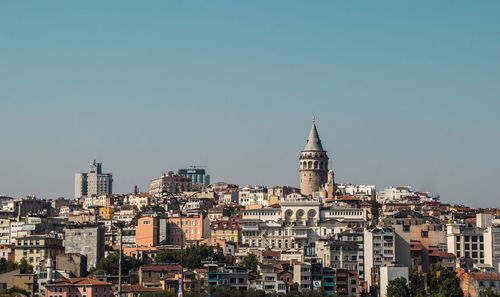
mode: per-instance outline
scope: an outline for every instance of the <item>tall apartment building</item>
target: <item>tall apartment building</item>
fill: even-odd
[[[62,244],[62,240],[52,237],[45,235],[40,235],[36,236],[30,236],[20,237],[16,239],[16,243],[14,247],[15,253],[15,261],[18,262],[23,258],[30,264],[36,268],[42,260],[46,259],[50,256],[51,258],[55,259],[58,254],[64,253],[64,248]]]
[[[474,263],[484,263],[485,258],[484,229],[473,226],[468,226],[464,224],[447,224],[447,244],[448,252],[454,254],[458,259],[463,257],[472,259]]]
[[[364,257],[364,228],[354,228],[352,229],[346,230],[342,232],[337,234],[337,239],[341,241],[350,243],[358,245],[357,263],[357,267],[352,270],[356,270],[359,274],[359,279],[364,280],[365,276]],[[347,268],[346,266],[341,268]]]
[[[208,217],[203,217],[203,215],[194,215],[182,216],[182,221],[177,214],[177,216],[169,217],[162,214],[150,214],[142,217],[138,220],[138,224],[136,228],[136,242],[137,246],[150,247],[165,245],[181,245],[183,241],[186,245],[186,241],[198,241],[210,237],[210,229]]]
[[[208,186],[210,185],[210,175],[206,174],[206,170],[201,168],[196,168],[196,166],[192,166],[192,168],[188,169],[180,169],[178,170],[178,174],[186,177],[191,178],[192,184],[202,184]]]
[[[342,268],[357,271],[359,267],[358,256],[359,258],[358,251],[359,247],[357,243],[335,240],[320,240],[316,242],[316,253],[318,258],[321,259],[321,263],[325,266],[332,268]]]
[[[485,263],[493,266],[496,272],[500,272],[500,226],[493,226],[486,228],[484,233],[485,241]]]
[[[470,258],[475,263],[491,265],[497,272],[499,268],[500,258],[500,227],[496,226],[491,226],[486,228],[482,228],[473,226],[468,226],[464,224],[449,224],[447,227],[447,243],[448,252],[454,254],[458,258]]]
[[[371,274],[373,268],[377,269],[383,266],[389,265],[395,262],[396,258],[395,238],[396,236],[393,228],[378,228],[374,229],[365,229],[364,234],[364,249],[365,275],[365,280],[368,280],[369,285],[372,285],[372,279]]]
[[[104,253],[105,231],[103,226],[96,224],[91,224],[87,225],[69,225],[64,229],[65,237],[64,241],[65,253],[78,253],[87,256],[87,270],[96,266],[100,259],[104,257]]]
[[[74,195],[76,200],[82,197],[93,196],[104,194],[112,194],[112,185],[113,179],[111,173],[102,173],[102,163],[97,163],[95,159],[88,167],[88,173],[76,173],[75,178]]]
[[[10,219],[0,219],[0,245],[6,245],[10,244]]]

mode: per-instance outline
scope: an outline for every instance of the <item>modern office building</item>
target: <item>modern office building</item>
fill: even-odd
[[[197,168],[196,166],[192,166],[192,168],[188,169],[180,169],[178,170],[178,174],[186,177],[191,178],[192,184],[202,184],[207,186],[210,185],[210,175],[206,174],[206,170],[201,168]]]
[[[76,173],[75,178],[74,195],[76,200],[82,197],[95,196],[103,194],[112,194],[112,185],[113,179],[111,173],[102,173],[102,163],[97,163],[95,159],[89,166],[88,173]]]

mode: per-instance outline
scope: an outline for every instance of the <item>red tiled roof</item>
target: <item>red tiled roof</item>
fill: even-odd
[[[101,285],[112,286],[112,284],[107,282],[101,281],[96,279],[86,278],[62,278],[55,280],[52,284],[48,284],[45,286],[65,286],[76,285],[74,286],[83,285],[94,285],[96,286]]]
[[[443,258],[455,258],[455,255],[452,253],[445,252],[441,251],[439,251],[438,255]]]
[[[233,219],[235,218],[228,220],[219,220],[211,222],[210,227],[213,229],[220,229],[239,230],[240,228],[239,219]],[[225,228],[224,226],[225,224]],[[234,228],[233,226],[234,224]]]
[[[481,272],[469,272],[471,273],[466,273],[463,275],[465,279],[466,278],[478,280],[495,280],[500,281],[500,276],[498,273],[494,272],[489,273]]]
[[[418,241],[414,241],[410,243],[411,248],[409,249],[412,251],[420,251],[424,249],[424,246]]]
[[[466,218],[465,221],[467,223],[476,224],[476,218]]]
[[[159,272],[164,271],[181,270],[182,267],[179,265],[149,265],[151,266],[146,266],[142,267],[142,270],[148,272]]]
[[[262,256],[278,256],[280,255],[280,251],[262,251]]]
[[[346,200],[359,201],[359,199],[353,196],[346,195],[344,196],[340,196],[335,200]]]

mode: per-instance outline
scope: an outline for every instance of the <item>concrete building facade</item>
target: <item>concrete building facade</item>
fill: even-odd
[[[178,174],[174,174],[174,172],[170,171],[169,172],[163,173],[161,177],[157,179],[153,179],[150,183],[149,194],[153,196],[161,195],[164,191],[169,192],[173,194],[176,194],[184,192],[190,192],[192,189],[192,183],[191,178],[183,176]]]
[[[102,163],[97,163],[96,160],[93,160],[88,169],[87,173],[75,173],[74,196],[76,200],[83,197],[100,195],[103,194],[112,194],[112,185],[113,179],[111,173],[102,173]]]
[[[408,267],[402,266],[382,266],[384,267],[380,267],[380,297],[386,297],[387,295],[387,287],[390,281],[395,279],[401,277],[405,278],[408,281],[409,270]]]
[[[64,241],[65,253],[76,253],[81,254],[87,257],[87,270],[96,266],[100,259],[104,257],[105,231],[102,225],[97,224],[95,225],[85,225],[81,226],[77,225],[73,226],[69,225],[64,229],[65,237]]]

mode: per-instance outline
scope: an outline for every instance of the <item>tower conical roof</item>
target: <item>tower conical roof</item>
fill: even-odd
[[[304,151],[324,151],[316,128],[314,114],[313,117],[313,124],[308,137],[306,145],[304,149]]]

